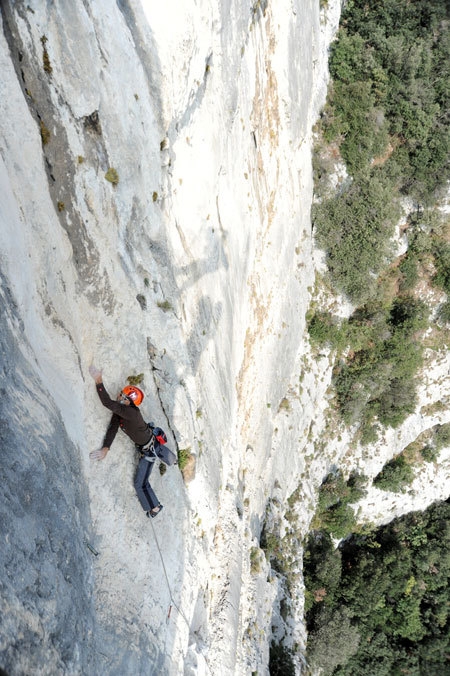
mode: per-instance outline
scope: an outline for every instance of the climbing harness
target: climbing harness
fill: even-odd
[[[141,453],[146,456],[150,455],[156,457],[156,456],[154,448],[154,438],[153,433],[150,439],[146,444],[142,446],[136,445],[137,450]]]

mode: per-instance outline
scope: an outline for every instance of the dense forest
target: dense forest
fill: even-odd
[[[387,188],[394,187],[422,202],[433,200],[437,190],[448,181],[449,154],[450,76],[450,37],[448,29],[449,0],[384,0],[368,3],[357,0],[349,0],[345,5],[338,38],[331,52],[330,71],[333,82],[325,115],[325,133],[329,140],[339,137],[341,153],[351,176],[367,172]]]
[[[308,632],[308,659],[311,664],[324,670],[324,675],[345,676],[418,676],[425,673],[431,676],[442,676],[450,672],[450,503],[437,502],[424,512],[412,513],[368,534],[350,536],[336,549],[329,535],[323,531],[310,532],[304,560],[304,576],[306,588],[306,613]]]

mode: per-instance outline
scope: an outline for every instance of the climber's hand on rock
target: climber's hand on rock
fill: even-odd
[[[95,381],[97,383],[101,383],[102,381],[102,372],[95,365],[91,364],[89,367],[89,372],[91,376]]]
[[[89,456],[91,460],[95,461],[99,461],[104,459],[108,453],[109,449],[108,447],[103,447],[103,448],[92,451]]]

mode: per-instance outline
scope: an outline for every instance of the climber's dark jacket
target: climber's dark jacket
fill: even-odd
[[[107,408],[113,412],[112,416],[103,441],[103,446],[109,448],[113,442],[119,427],[125,432],[134,443],[141,446],[147,444],[150,440],[152,433],[142,416],[139,409],[131,401],[129,405],[125,405],[111,399],[102,382],[96,385],[97,392],[102,404]]]

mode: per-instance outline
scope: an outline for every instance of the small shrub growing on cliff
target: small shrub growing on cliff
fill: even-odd
[[[323,481],[319,489],[318,509],[322,512],[326,510],[346,497],[346,482],[340,469],[339,471],[329,473]]]
[[[353,472],[346,482],[340,469],[328,474],[320,486],[317,510],[313,522],[314,528],[321,529],[338,538],[346,537],[356,526],[356,520],[354,511],[349,505],[361,499],[366,493],[365,485],[368,479],[363,475]]]
[[[280,539],[279,535],[273,532],[267,530],[266,526],[264,525],[261,535],[260,540],[260,545],[261,549],[265,552],[266,558],[269,562],[271,561],[275,561],[281,557],[281,552]]]
[[[46,46],[47,40],[48,42],[47,36],[43,35],[40,40],[43,47],[43,67],[45,72],[49,74],[53,73],[52,72],[52,67],[50,61],[50,60]]]
[[[138,294],[136,297],[136,299],[140,305],[142,310],[145,311],[147,308],[147,302],[146,297],[142,294]]]
[[[316,311],[309,320],[307,326],[310,339],[313,344],[320,347],[325,346],[337,349],[342,348],[345,341],[344,332],[341,328],[336,317],[329,312]]]
[[[449,301],[445,301],[440,307],[438,311],[438,320],[442,323],[440,324],[449,325],[450,323],[450,303]]]
[[[252,547],[250,553],[250,570],[252,574],[259,574],[261,571],[261,549],[258,547]]]
[[[131,375],[127,377],[127,380],[130,386],[131,385],[137,386],[143,382],[144,378],[144,375],[145,374],[141,373],[137,375]]]
[[[435,431],[434,438],[436,448],[439,452],[442,448],[450,446],[450,423],[444,423],[446,424],[439,425]]]
[[[321,514],[321,527],[335,537],[340,539],[345,537],[351,533],[356,527],[356,520],[354,511],[349,505],[344,502],[338,502],[330,507]]]
[[[281,401],[279,405],[279,411],[283,411],[282,410],[289,412],[291,408],[289,400],[285,397],[281,400]]]
[[[399,271],[401,275],[399,282],[399,290],[402,292],[408,291],[414,288],[419,278],[417,261],[414,256],[410,253],[399,263]]]
[[[109,168],[105,174],[105,179],[111,183],[115,186],[118,184],[119,180],[119,176],[117,170],[113,168]]]
[[[178,465],[183,476],[184,481],[187,483],[191,481],[195,476],[196,460],[196,456],[190,452],[190,447],[184,449],[178,449]],[[201,444],[199,440],[199,455],[201,452]]]
[[[346,481],[340,469],[335,472],[330,472],[326,477],[320,486],[318,506],[320,510],[325,510],[339,502],[349,503],[355,502],[363,497],[366,493],[365,486],[367,482],[367,477],[356,472],[352,472]]]
[[[180,469],[180,471],[183,471],[186,467],[191,456],[191,448],[189,447],[185,449],[178,449],[178,465]]]
[[[50,132],[42,120],[40,120],[40,132],[41,136],[42,144],[45,145],[49,142],[51,136]]]
[[[431,445],[427,445],[421,449],[421,455],[424,461],[429,462],[435,462],[437,459],[439,455],[439,450]]]
[[[157,306],[164,311],[168,311],[173,310],[173,307],[169,300],[165,300],[163,301],[159,301],[157,302]]]

